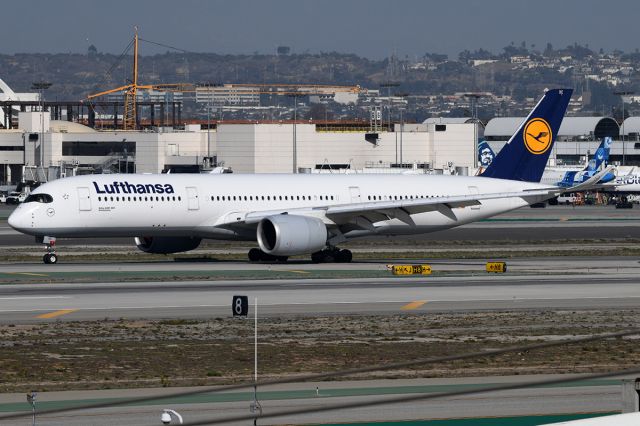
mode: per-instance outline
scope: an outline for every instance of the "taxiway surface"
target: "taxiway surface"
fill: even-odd
[[[535,266],[547,271],[565,268],[563,264],[571,261],[549,260],[549,265],[538,259],[535,264],[522,261],[528,272],[493,275],[465,270],[469,265],[462,264],[462,270],[447,276],[403,277],[388,277],[303,279],[305,270],[292,270],[301,279],[268,279],[270,265],[253,265],[268,274],[256,279],[203,281],[195,280],[160,282],[101,282],[69,284],[28,284],[4,285],[0,287],[0,323],[24,323],[55,319],[70,320],[89,320],[107,318],[206,318],[231,315],[231,300],[234,295],[248,295],[251,301],[258,297],[262,315],[305,315],[394,313],[402,310],[439,312],[446,311],[558,308],[572,309],[637,307],[640,302],[640,287],[637,276],[638,263],[634,260],[612,260],[608,266],[601,264],[592,271],[585,267],[583,273],[551,272],[547,274],[531,273]],[[159,268],[155,263],[127,267]],[[219,269],[235,265],[215,264]],[[77,268],[91,268],[91,265],[76,265]],[[343,268],[357,268],[356,263]],[[0,273],[9,267],[1,266]],[[376,269],[384,265],[373,264]],[[582,260],[586,264],[594,261]],[[473,267],[480,270],[476,262]]]

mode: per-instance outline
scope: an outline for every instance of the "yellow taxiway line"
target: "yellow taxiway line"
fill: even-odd
[[[413,310],[418,308],[428,302],[425,300],[418,300],[407,304],[402,307],[401,310]]]
[[[62,309],[64,310],[60,310],[43,314],[37,316],[36,318],[44,319],[48,319],[53,318],[64,315],[69,314],[78,310],[79,309]]]
[[[45,277],[49,275],[45,274],[34,273],[22,272],[8,272],[8,274],[19,275],[37,276],[41,276]]]

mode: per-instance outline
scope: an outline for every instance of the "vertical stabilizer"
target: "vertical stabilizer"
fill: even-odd
[[[546,92],[545,94],[508,142],[497,155],[490,165],[481,176],[486,177],[533,182],[539,182],[542,176],[572,93],[572,89],[554,89]]]

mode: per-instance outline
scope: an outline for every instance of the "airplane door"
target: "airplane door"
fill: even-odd
[[[361,201],[361,196],[359,187],[351,186],[353,187],[349,187],[350,194],[352,203],[360,203]]]
[[[191,210],[197,210],[199,209],[199,205],[197,188],[195,187],[186,187],[188,203],[188,209]]]
[[[474,186],[470,186],[468,187],[470,195],[478,195],[479,193],[478,187]],[[478,210],[480,209],[480,205],[474,205],[470,207],[473,210]]]
[[[77,188],[79,203],[79,210],[82,211],[91,211],[91,201],[89,189],[88,187],[79,187]]]

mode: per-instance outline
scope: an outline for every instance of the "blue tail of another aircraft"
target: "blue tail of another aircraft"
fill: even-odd
[[[593,159],[589,162],[587,166],[586,171],[593,171],[598,170],[603,163],[604,163],[606,167],[609,157],[610,149],[612,142],[612,137],[604,137],[601,143],[597,149]]]
[[[572,94],[572,89],[554,89],[546,92],[543,97],[508,142],[497,155],[488,168],[480,175],[486,177],[533,182],[539,182],[542,176],[567,107]]]
[[[597,173],[602,165],[606,165],[608,161],[612,139],[611,137],[604,137],[593,158],[589,160],[585,168],[581,171],[575,170],[566,172],[561,181],[557,182],[558,187],[567,188],[585,182]],[[614,173],[607,172],[597,183],[606,183],[614,179],[615,177]]]

